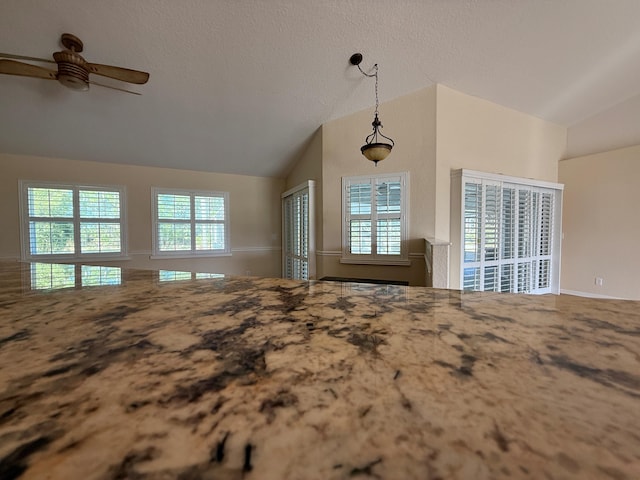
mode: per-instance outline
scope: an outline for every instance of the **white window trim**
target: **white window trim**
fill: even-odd
[[[156,187],[152,187],[151,191],[152,217],[152,254],[149,259],[168,259],[191,258],[214,257],[232,256],[230,242],[229,193],[220,191],[212,191],[188,189],[180,189]],[[224,222],[225,230],[225,248],[220,250],[192,250],[180,252],[173,251],[163,252],[158,249],[158,224],[157,195],[163,193],[177,195],[189,195],[193,201],[193,196],[222,196],[224,199],[225,218]],[[189,222],[193,228],[196,221],[193,215]],[[195,242],[195,236],[191,238]]]
[[[409,233],[409,200],[410,196],[409,185],[409,172],[401,172],[399,173],[391,173],[368,175],[342,177],[342,249],[340,261],[341,264],[384,265],[391,266],[410,266],[411,262],[408,251]],[[379,254],[374,253],[368,254],[352,254],[349,250],[349,217],[347,207],[347,186],[351,183],[355,183],[362,181],[380,180],[400,177],[402,186],[401,195],[400,224],[401,222],[401,255]],[[376,206],[372,205],[372,212]]]
[[[95,260],[105,259],[112,260],[129,260],[130,258],[127,254],[128,236],[126,208],[126,187],[119,185],[113,185],[55,182],[48,181],[19,180],[19,204],[21,251],[22,259],[26,261],[46,261]],[[30,254],[29,239],[29,225],[28,188],[52,188],[73,189],[73,201],[74,245],[76,252],[80,252],[79,227],[81,220],[79,214],[79,206],[77,200],[79,190],[99,190],[119,192],[120,208],[120,239],[121,251],[110,253],[80,253],[66,254],[34,255]]]

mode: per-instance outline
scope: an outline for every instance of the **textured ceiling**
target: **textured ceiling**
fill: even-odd
[[[569,153],[581,154],[640,141],[640,0],[135,0],[2,0],[0,4],[0,51],[46,58],[59,49],[59,35],[67,31],[83,39],[87,61],[147,70],[151,75],[148,85],[130,87],[144,95],[136,96],[96,87],[85,93],[70,91],[56,82],[0,75],[0,152],[281,177],[288,169],[315,130],[325,122],[372,106],[373,84],[347,63],[350,55],[358,50],[364,54],[363,67],[380,64],[380,96],[382,102],[439,82],[466,93],[570,127]]]

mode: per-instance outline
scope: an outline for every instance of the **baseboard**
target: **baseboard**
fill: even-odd
[[[624,300],[623,298],[592,293],[584,292],[569,290],[561,289],[560,294],[570,295],[590,298],[603,299],[607,299]]]

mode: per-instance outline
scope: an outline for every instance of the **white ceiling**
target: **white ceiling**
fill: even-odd
[[[136,96],[96,87],[85,93],[71,91],[52,81],[0,75],[0,152],[267,176],[283,176],[321,123],[373,106],[373,84],[347,62],[352,52],[364,53],[363,69],[379,63],[381,102],[415,91],[435,82],[569,127],[569,156],[640,142],[640,0],[117,0],[2,0],[0,7],[0,52],[50,58],[63,32],[70,32],[84,40],[87,61],[150,71],[150,82],[143,86],[130,86],[144,96]]]

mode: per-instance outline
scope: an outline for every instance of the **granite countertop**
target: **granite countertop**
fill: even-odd
[[[531,296],[450,291],[415,287],[296,281],[247,277],[230,277],[161,282],[168,275],[147,271],[123,270],[115,285],[34,290],[36,265],[0,262],[0,478],[49,479],[433,479],[640,479],[640,302],[587,299],[569,296]],[[84,271],[77,268],[71,282],[84,283]]]

